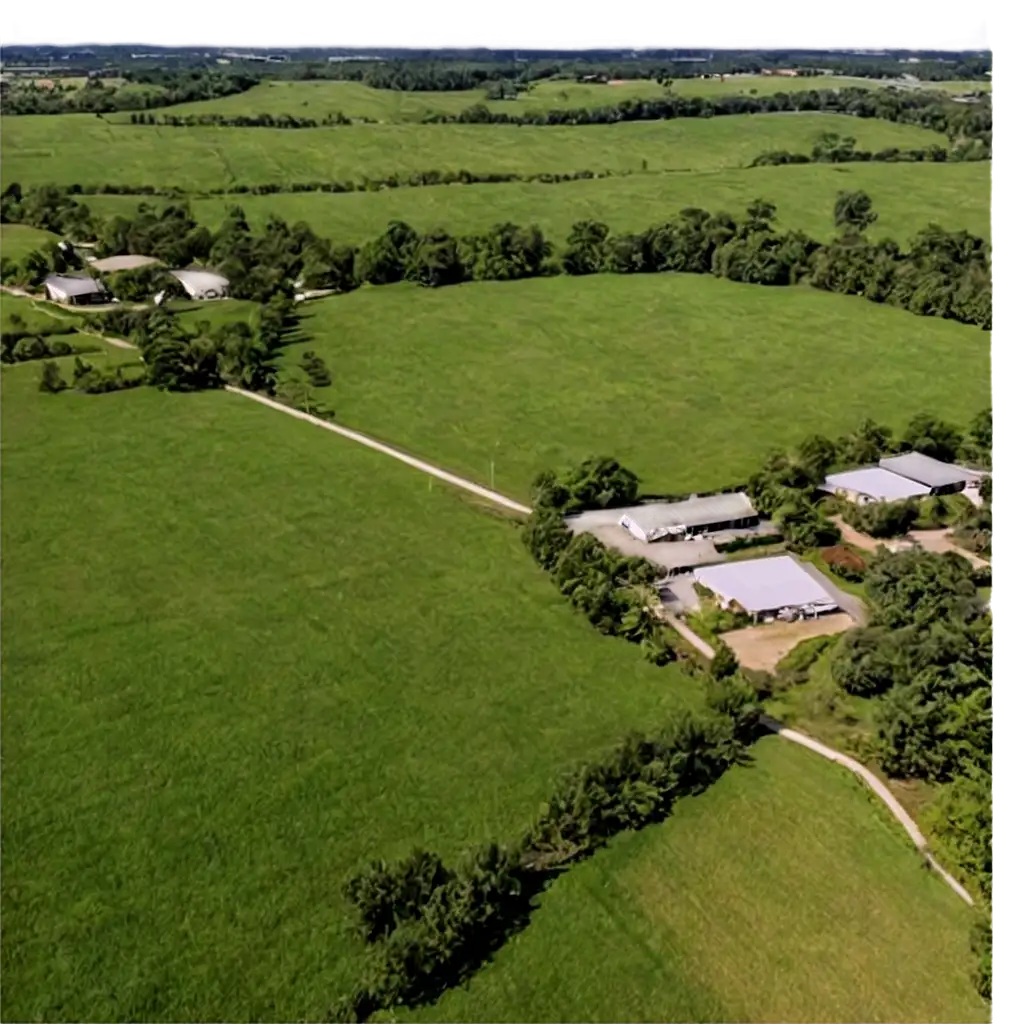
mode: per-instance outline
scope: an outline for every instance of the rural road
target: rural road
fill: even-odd
[[[264,396],[232,386],[226,386],[226,391],[314,425],[398,460],[416,469],[517,513],[529,516],[531,509],[497,492],[483,487],[358,432],[318,418]],[[946,882],[961,899],[973,906],[971,895],[938,863],[928,849],[927,841],[914,821],[883,782],[857,761],[797,731],[783,726],[764,715],[761,724],[776,734],[846,768],[862,779],[882,801],[906,831],[931,868]],[[706,657],[711,658],[715,653],[706,642],[686,626],[665,615],[665,620]],[[118,347],[132,349],[136,347],[127,342],[106,337],[106,341]]]

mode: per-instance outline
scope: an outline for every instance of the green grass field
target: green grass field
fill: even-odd
[[[524,824],[561,769],[609,744],[630,726],[649,727],[697,695],[685,676],[643,664],[632,647],[594,634],[529,563],[511,526],[396,463],[227,394],[171,395],[145,390],[100,397],[39,395],[36,367],[3,369],[4,682],[3,961],[7,1015],[14,1019],[316,1019],[357,974],[360,950],[347,931],[339,881],[357,864],[423,843],[449,856],[473,841],[510,835]],[[736,1019],[981,1020],[966,977],[966,915],[865,795],[833,768],[769,739],[757,746],[757,767],[735,771],[660,827],[624,839],[558,883],[542,900],[534,921],[477,979],[416,1016],[421,1019]]]
[[[695,686],[679,673],[650,667],[629,644],[599,636],[530,562],[515,529],[409,468],[239,398],[219,392],[177,397],[148,389],[104,396],[38,394],[38,365],[3,367],[3,959],[5,1018],[29,1020],[315,1020],[355,977],[359,945],[342,931],[348,920],[339,887],[347,873],[373,856],[399,854],[420,841],[452,854],[473,842],[512,835],[524,826],[563,769],[615,742],[632,725],[649,729],[695,697]]]
[[[0,257],[19,261],[31,251],[39,249],[49,241],[60,241],[59,236],[54,235],[49,232],[37,229],[28,225],[16,224],[3,224],[0,228]]]
[[[188,192],[234,184],[379,178],[398,171],[436,170],[533,173],[614,170],[683,170],[716,170],[747,166],[761,151],[783,148],[808,153],[819,134],[829,131],[855,135],[860,146],[873,151],[892,146],[909,148],[944,142],[944,135],[915,127],[838,115],[812,113],[740,116],[573,127],[530,127],[479,125],[358,125],[307,130],[222,128],[157,128],[115,124],[89,115],[5,117],[0,124],[4,154],[2,180],[5,187],[15,181],[26,187],[49,183],[92,185],[108,183],[178,187]]]
[[[527,111],[614,105],[628,99],[652,99],[665,95],[665,89],[653,80],[633,80],[607,85],[569,81],[540,81],[513,101],[487,101],[485,89],[448,92],[406,92],[373,88],[356,81],[269,81],[241,94],[167,107],[166,113],[183,116],[216,113],[226,117],[265,114],[321,118],[340,112],[351,118],[364,118],[393,123],[415,122],[432,113],[457,114],[471,105],[483,103],[493,110],[515,114]],[[855,79],[766,79],[759,76],[740,76],[724,80],[676,79],[670,91],[679,96],[771,95],[776,93],[847,86],[878,87],[878,83]],[[130,113],[113,115],[112,120],[129,121]]]
[[[974,993],[967,972],[970,912],[941,881],[927,872],[903,833],[858,782],[840,768],[773,736],[756,744],[753,767],[735,769],[701,797],[681,801],[667,823],[619,839],[589,862],[560,879],[542,899],[532,921],[468,986],[448,994],[436,1005],[399,1018],[425,1021],[520,1020],[631,1021],[988,1021],[988,1009]]]
[[[644,486],[656,492],[712,489],[744,480],[772,445],[789,445],[814,432],[833,434],[849,430],[865,415],[899,428],[918,410],[933,410],[956,422],[965,422],[989,401],[989,335],[974,328],[803,287],[775,289],[730,283],[710,276],[665,274],[633,277],[612,275],[469,284],[432,291],[407,284],[370,288],[312,303],[302,325],[311,340],[290,350],[290,362],[311,346],[326,360],[335,380],[319,393],[344,424],[379,436],[486,484],[493,459],[497,489],[523,499],[537,471],[594,454],[613,454],[640,475]],[[193,316],[235,318],[238,311],[218,303]]]
[[[766,167],[718,172],[646,174],[557,184],[523,183],[391,189],[373,192],[242,195],[191,199],[191,208],[199,221],[215,229],[231,206],[241,205],[254,228],[273,215],[292,223],[305,220],[320,234],[356,246],[381,233],[391,220],[403,220],[422,230],[441,226],[457,234],[483,231],[502,221],[539,224],[557,247],[563,244],[576,220],[593,218],[607,223],[615,231],[637,231],[674,216],[687,205],[726,211],[739,218],[752,200],[761,197],[777,203],[780,227],[799,229],[824,242],[835,234],[832,208],[838,191],[862,189],[870,195],[880,219],[868,234],[905,241],[932,222],[989,238],[990,163],[975,162],[951,164],[867,164]],[[104,216],[133,215],[142,201],[164,206],[168,199],[131,196],[91,195],[82,199],[94,213]]]

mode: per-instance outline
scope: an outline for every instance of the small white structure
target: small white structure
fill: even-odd
[[[228,297],[229,280],[212,272],[204,270],[175,270],[170,272],[184,287],[190,298],[195,299],[219,299]]]
[[[641,542],[649,543],[671,537],[685,537],[725,530],[757,526],[759,516],[745,493],[737,492],[700,498],[696,497],[680,502],[643,505],[623,510],[618,523]]]
[[[694,581],[714,592],[722,609],[737,604],[754,618],[771,615],[785,620],[809,616],[813,617],[837,610],[838,605],[831,594],[791,555],[782,555],[695,568],[693,572]]]
[[[92,259],[89,264],[90,268],[100,273],[114,273],[126,270],[130,270],[159,263],[157,259],[149,256],[125,254],[112,256],[102,259]]]
[[[837,495],[859,504],[875,502],[891,502],[927,496],[931,492],[929,487],[877,466],[859,469],[828,475],[819,489],[825,492]]]

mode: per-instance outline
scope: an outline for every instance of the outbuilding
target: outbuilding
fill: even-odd
[[[115,273],[161,263],[156,258],[144,255],[125,254],[92,260],[89,265],[90,269],[100,273]]]
[[[878,466],[873,466],[829,475],[819,489],[859,504],[875,502],[892,502],[927,496],[931,492],[929,487]]]
[[[44,280],[43,284],[48,300],[69,305],[86,305],[103,303],[109,300],[106,291],[101,282],[87,275],[66,275],[52,274]]]
[[[195,269],[170,271],[172,275],[179,281],[192,299],[219,299],[228,297],[229,281],[220,275],[207,270]]]
[[[624,510],[618,523],[638,540],[649,543],[667,538],[684,538],[696,535],[757,526],[759,518],[746,493],[736,492],[703,497],[695,497],[679,502],[642,505]]]
[[[767,617],[796,618],[813,617],[837,610],[839,606],[834,598],[817,579],[789,554],[772,557],[730,562],[697,568],[693,573],[694,582],[713,592],[722,608],[737,606],[756,619]]]
[[[928,488],[931,495],[941,495],[959,492],[975,479],[975,475],[965,471],[958,466],[943,462],[926,455],[913,451],[899,455],[880,459],[879,466],[884,469]]]

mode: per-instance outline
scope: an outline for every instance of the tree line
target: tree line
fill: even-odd
[[[337,112],[318,119],[287,114],[275,115],[264,113],[252,115],[224,115],[216,113],[177,115],[130,114],[130,124],[138,126],[183,127],[229,127],[295,129],[302,129],[353,124],[343,113]],[[367,123],[371,119],[361,118],[361,123]]]
[[[874,152],[856,149],[856,139],[850,136],[841,137],[838,133],[829,132],[821,134],[814,144],[810,154],[795,153],[784,150],[765,151],[755,157],[750,166],[774,166],[815,163],[886,162],[946,162],[951,159],[951,154],[945,147],[934,145],[919,149],[902,149],[890,147]],[[976,149],[958,148],[952,155],[953,160],[987,159],[983,152]]]
[[[157,86],[154,90],[127,89],[103,85],[99,78],[89,78],[81,88],[55,86],[51,88],[37,86],[31,83],[18,85],[5,91],[2,100],[2,113],[7,116],[16,115],[87,113],[101,114],[133,110],[143,110],[224,97],[244,92],[259,84],[261,78],[246,72],[219,72],[202,69],[126,74],[126,80]]]
[[[702,792],[745,756],[745,749],[758,735],[759,710],[754,694],[740,677],[730,676],[720,680],[705,679],[707,707],[700,713],[679,714],[653,735],[631,733],[609,754],[577,769],[560,783],[528,829],[511,844],[486,843],[467,851],[459,861],[448,866],[438,855],[417,848],[395,862],[375,861],[346,881],[343,892],[355,910],[358,932],[370,949],[366,969],[356,988],[328,1011],[329,1021],[366,1021],[374,1011],[427,1004],[474,973],[510,936],[526,926],[536,898],[556,876],[595,853],[615,835],[665,819],[678,799]]]
[[[648,99],[628,99],[613,105],[573,109],[527,110],[517,114],[492,110],[482,103],[474,104],[456,114],[434,113],[424,117],[424,123],[475,123],[525,125],[590,125],[626,122],[784,112],[815,112],[843,114],[861,118],[873,118],[918,126],[944,134],[959,147],[975,143],[990,148],[992,128],[991,102],[987,99],[975,105],[963,106],[935,93],[841,88],[778,93],[768,96],[743,95],[712,97],[666,95]]]
[[[194,221],[186,204],[168,206],[162,213],[143,205],[133,222],[119,215],[95,227],[87,207],[51,186],[22,196],[7,192],[0,207],[4,218],[63,234],[76,233],[96,236],[99,254],[140,253],[184,267],[189,262],[211,262],[230,280],[235,296],[259,301],[301,279],[306,287],[345,291],[364,283],[379,285],[411,280],[430,288],[478,280],[514,280],[554,274],[705,272],[733,281],[770,286],[805,284],[824,290],[863,297],[923,315],[938,316],[991,330],[992,300],[990,244],[966,231],[948,232],[933,225],[916,234],[905,251],[891,238],[872,243],[863,233],[878,219],[869,197],[861,191],[839,193],[832,212],[838,235],[825,245],[798,231],[777,231],[775,204],[755,199],[743,218],[687,207],[673,219],[642,232],[613,235],[601,221],[577,221],[558,255],[539,227],[502,223],[487,232],[457,236],[440,229],[421,234],[404,222],[391,222],[382,235],[359,248],[332,245],[303,223],[292,226],[273,216],[260,237],[251,231],[242,210],[234,206],[216,235]],[[4,262],[5,281],[45,274],[35,253],[18,264]]]

